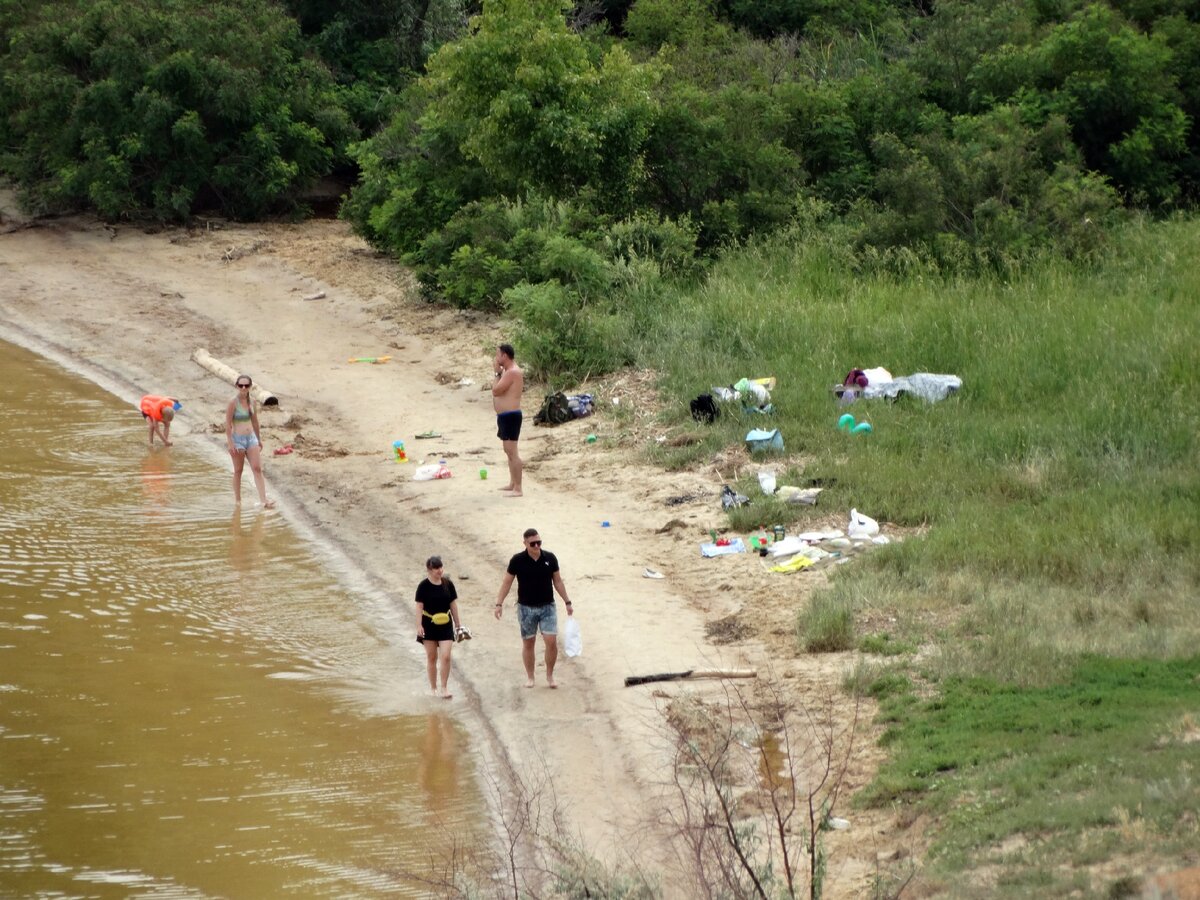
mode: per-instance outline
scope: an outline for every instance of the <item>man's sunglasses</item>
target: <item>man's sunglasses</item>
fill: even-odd
[[[528,542],[530,547],[537,547],[542,545],[542,540],[534,540]]]

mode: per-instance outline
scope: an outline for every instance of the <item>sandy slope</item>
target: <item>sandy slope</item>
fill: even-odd
[[[402,274],[336,222],[256,226],[218,225],[153,233],[75,218],[24,224],[5,197],[0,237],[0,333],[67,362],[132,403],[145,391],[184,397],[178,439],[224,445],[218,428],[232,389],[189,360],[199,346],[276,392],[282,406],[262,415],[267,452],[288,442],[297,448],[291,456],[267,457],[268,486],[285,512],[337,547],[376,589],[390,592],[404,615],[378,625],[381,639],[412,647],[412,663],[396,679],[423,678],[410,630],[409,600],[426,555],[440,551],[461,588],[464,616],[477,638],[456,653],[455,707],[473,727],[495,773],[549,771],[572,831],[604,856],[664,871],[670,853],[649,823],[656,818],[666,758],[658,709],[682,687],[624,689],[624,675],[714,665],[757,666],[797,704],[819,706],[831,695],[848,660],[796,658],[791,648],[791,613],[819,576],[769,576],[753,556],[701,561],[696,547],[709,529],[723,524],[716,492],[737,462],[736,454],[702,471],[663,474],[632,463],[633,447],[656,436],[644,378],[632,372],[596,387],[604,407],[616,396],[633,412],[620,430],[606,414],[555,429],[527,428],[521,443],[528,466],[524,499],[503,496],[504,469],[488,395],[492,348],[504,337],[493,319],[435,308],[415,298]],[[500,624],[490,615],[504,567],[527,526],[536,526],[559,559],[584,632],[585,655],[559,664],[560,690],[524,689],[513,603]],[[831,834],[828,896],[858,896],[883,861],[902,855],[912,839],[886,814],[852,811],[852,830]],[[455,478],[414,484],[412,469],[390,461],[390,445],[402,437],[414,458],[447,458]],[[705,624],[742,610],[752,637],[718,647],[705,638]],[[850,789],[865,783],[878,759],[865,725],[847,777]],[[347,364],[349,356],[391,354],[387,365]],[[669,508],[666,498],[694,492],[705,498]],[[527,422],[542,396],[535,385],[526,395]],[[130,432],[143,439],[141,419],[130,410]],[[664,581],[642,578],[646,565],[666,573]],[[413,439],[428,428],[443,433],[438,441]],[[596,445],[582,440],[590,430],[603,437]],[[323,289],[325,300],[302,299]],[[848,716],[843,698],[834,715]]]

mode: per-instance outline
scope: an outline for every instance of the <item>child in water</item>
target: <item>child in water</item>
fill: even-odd
[[[172,398],[154,395],[146,395],[141,398],[139,406],[141,412],[149,427],[149,445],[153,447],[156,434],[160,437],[164,445],[168,447],[172,446],[169,436],[170,428],[178,402]]]

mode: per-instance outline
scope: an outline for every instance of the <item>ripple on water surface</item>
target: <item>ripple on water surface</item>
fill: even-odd
[[[138,411],[14,347],[0,343],[0,653],[0,893],[109,897],[309,896],[324,897],[421,896],[403,874],[421,870],[448,838],[481,816],[464,736],[457,724],[415,696],[422,674],[419,662],[388,599],[344,589],[322,567],[322,551],[303,539],[277,514],[231,508],[228,476],[198,444],[203,437],[182,435],[174,448],[150,450]]]

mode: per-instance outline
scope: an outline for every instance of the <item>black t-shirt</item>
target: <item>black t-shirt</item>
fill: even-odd
[[[449,613],[451,602],[457,599],[456,589],[450,579],[443,577],[441,585],[435,585],[428,579],[422,580],[416,590],[415,601],[423,604],[423,611],[432,615],[438,613]]]
[[[528,606],[539,607],[554,603],[553,588],[553,576],[560,570],[556,555],[543,549],[536,562],[527,551],[522,551],[511,558],[507,568],[509,574],[516,576],[518,587],[517,603]]]

